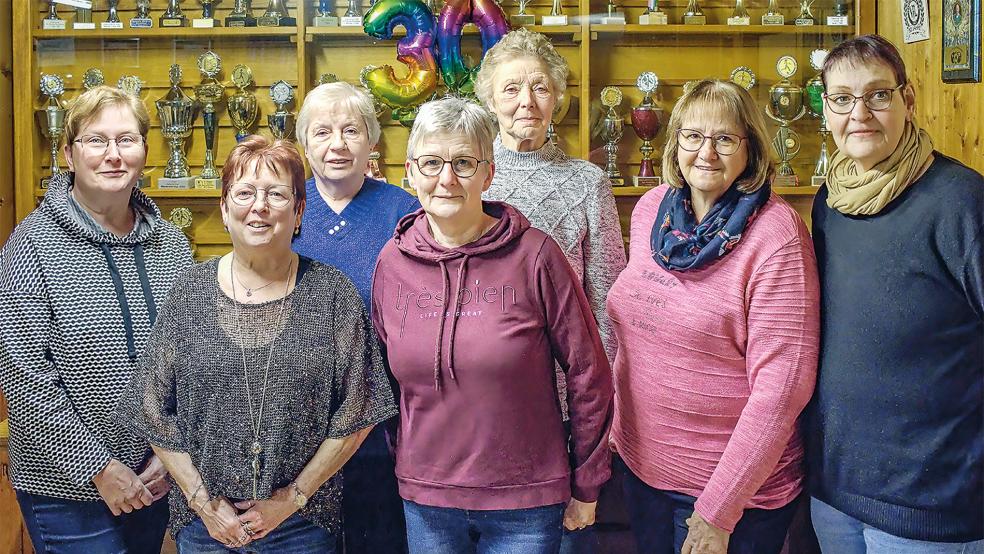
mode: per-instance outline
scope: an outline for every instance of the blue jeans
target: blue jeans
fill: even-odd
[[[251,542],[244,547],[230,549],[210,536],[206,527],[199,517],[178,532],[176,542],[178,554],[225,554],[231,552],[245,554],[264,554],[268,553],[287,554],[303,554],[312,553],[335,554],[337,550],[336,544],[337,536],[329,532],[295,513],[288,518],[265,537]]]
[[[410,554],[558,554],[560,547],[565,503],[532,508],[508,510],[470,510],[425,506],[404,500],[404,509],[407,527]]]
[[[16,496],[35,550],[40,553],[135,554],[160,554],[169,514],[167,499],[162,499],[145,508],[115,517],[103,501],[76,501],[23,492],[18,490]]]
[[[962,543],[947,543],[923,541],[903,538],[885,533],[850,516],[815,498],[811,498],[811,511],[812,521],[822,552],[830,554],[984,554],[984,540]]]
[[[639,554],[672,554],[680,552],[688,533],[688,527],[685,520],[693,514],[696,498],[685,494],[653,488],[634,475],[620,459],[615,457],[615,467],[624,473],[623,485],[626,507],[629,514],[633,533],[636,538]],[[729,538],[728,554],[778,554],[782,549],[788,529],[795,514],[797,504],[795,500],[780,508],[771,510],[759,509],[746,509]]]

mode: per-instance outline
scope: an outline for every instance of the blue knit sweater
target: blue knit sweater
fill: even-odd
[[[927,172],[876,216],[851,217],[827,207],[827,188],[819,190],[813,208],[814,239],[821,283],[821,347],[818,379],[809,425],[812,494],[842,512],[893,535],[911,539],[945,542],[965,542],[984,538],[984,241],[984,177],[939,153]]]

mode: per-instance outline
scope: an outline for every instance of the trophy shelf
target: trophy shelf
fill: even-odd
[[[232,27],[198,28],[187,27],[175,28],[165,28],[156,27],[145,29],[131,29],[127,28],[115,30],[74,30],[70,29],[60,30],[32,29],[33,38],[90,38],[95,39],[118,38],[158,38],[215,37],[220,36],[224,37],[235,36],[250,38],[276,37],[283,36],[295,36],[298,32],[297,27]]]
[[[217,198],[221,198],[221,189],[209,190],[193,189],[161,189],[154,187],[145,187],[139,190],[149,197],[154,198]],[[34,187],[34,196],[40,198],[45,195],[46,189]]]
[[[310,41],[320,37],[346,37],[363,40],[368,40],[388,46],[392,46],[391,40],[383,40],[368,36],[361,27],[317,27],[307,26],[305,30],[306,40]],[[572,35],[574,41],[578,41],[582,30],[580,25],[553,26],[533,25],[528,25],[523,27],[535,32],[550,36],[557,36]],[[478,28],[472,24],[468,24],[463,28],[462,35],[480,35]],[[406,30],[401,26],[393,30],[392,39],[398,39],[406,36]]]
[[[631,24],[621,25],[591,24],[592,40],[597,40],[597,34],[607,34],[644,35],[715,35],[723,37],[733,35],[853,35],[855,31],[854,26],[828,26],[822,25],[806,26],[784,25],[752,25],[744,26],[722,25],[686,25],[680,24],[658,25],[647,25]]]

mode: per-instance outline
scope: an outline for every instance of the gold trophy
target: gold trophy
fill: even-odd
[[[198,113],[199,105],[184,93],[180,86],[182,76],[181,67],[174,63],[169,72],[171,87],[166,96],[155,102],[161,126],[161,133],[169,142],[170,155],[162,178],[158,179],[157,186],[162,189],[190,189],[194,180],[189,174],[189,169],[184,152],[184,140],[191,134],[193,125]]]
[[[201,176],[195,180],[195,189],[201,189],[214,190],[220,188],[220,175],[215,166],[215,156],[217,132],[217,117],[215,109],[216,104],[220,103],[224,95],[224,86],[215,78],[221,72],[221,58],[213,51],[208,51],[199,56],[197,65],[204,78],[203,82],[195,87],[196,101],[203,106],[203,125],[205,136],[205,156]]]
[[[519,0],[519,10],[517,14],[510,15],[510,24],[514,27],[518,27],[535,24],[535,16],[526,13],[526,8],[528,4],[528,0]]]
[[[736,4],[732,14],[727,21],[728,25],[735,26],[746,26],[750,25],[750,16],[744,4],[744,0],[736,0]]]
[[[815,0],[800,0],[800,14],[794,19],[794,24],[798,26],[811,26],[816,25],[816,20],[812,13],[811,8]]]
[[[105,84],[105,79],[101,70],[97,68],[89,68],[84,71],[82,78],[82,82],[83,88],[87,91],[91,90],[94,88]]]
[[[270,96],[276,106],[276,112],[267,116],[268,126],[273,136],[277,139],[281,139],[292,140],[295,122],[294,115],[286,110],[285,106],[293,100],[294,94],[293,89],[290,84],[285,81],[281,80],[270,86]]]
[[[58,162],[58,149],[61,137],[64,133],[65,125],[65,110],[62,105],[59,97],[64,93],[64,81],[60,76],[51,74],[41,74],[40,89],[43,94],[48,97],[47,106],[37,111],[36,116],[43,135],[49,141],[50,149],[50,176],[41,180],[40,186],[46,189],[51,178],[60,173]]]
[[[140,97],[139,96],[144,82],[138,77],[134,75],[125,75],[120,77],[117,83],[117,88],[132,96]]]
[[[798,186],[799,181],[790,163],[802,147],[798,134],[790,128],[790,124],[804,116],[806,109],[803,101],[804,89],[788,80],[797,72],[797,64],[795,58],[787,55],[781,57],[777,62],[776,69],[782,80],[771,87],[769,91],[769,101],[765,110],[767,115],[780,125],[777,134],[773,141],[773,146],[780,160],[773,186]]]
[[[568,16],[563,13],[562,3],[561,0],[553,0],[552,3],[550,14],[542,16],[541,24],[545,26],[566,26],[568,23]]]
[[[706,17],[698,4],[698,0],[689,0],[684,15],[684,24],[689,25],[702,25],[706,24]]]
[[[784,25],[784,17],[779,10],[778,4],[778,0],[769,0],[767,11],[768,12],[761,17],[761,25]]]
[[[232,72],[232,79],[238,90],[227,102],[228,113],[236,130],[236,139],[239,143],[250,134],[250,130],[257,118],[257,100],[254,94],[246,89],[253,83],[252,72],[248,66],[240,64],[235,67]]]
[[[624,184],[616,162],[618,143],[623,135],[623,123],[622,118],[615,110],[621,103],[623,99],[622,91],[615,87],[609,86],[602,89],[601,94],[601,103],[609,109],[604,118],[601,138],[606,141],[605,150],[607,156],[605,172],[614,185],[618,186]]]
[[[193,213],[188,207],[176,207],[171,210],[169,214],[169,221],[177,227],[186,236],[192,251],[193,256],[197,254],[197,248],[188,229],[190,228],[193,222]]]
[[[639,16],[639,25],[664,25],[668,24],[668,18],[666,13],[659,10],[658,4],[658,0],[647,0],[647,7],[643,14]]]

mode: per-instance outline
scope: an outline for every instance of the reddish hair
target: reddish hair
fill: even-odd
[[[231,150],[222,169],[222,199],[225,200],[233,183],[252,165],[257,172],[262,165],[279,177],[284,170],[289,177],[295,201],[295,212],[299,211],[306,198],[305,175],[303,159],[292,143],[282,140],[271,140],[261,135],[250,135]]]
[[[904,63],[897,48],[888,40],[878,35],[870,34],[856,37],[841,43],[832,50],[825,59],[821,74],[821,78],[826,90],[826,78],[828,73],[838,66],[844,63],[854,67],[862,67],[873,62],[881,62],[890,68],[896,80],[896,85],[902,85],[908,82]]]

